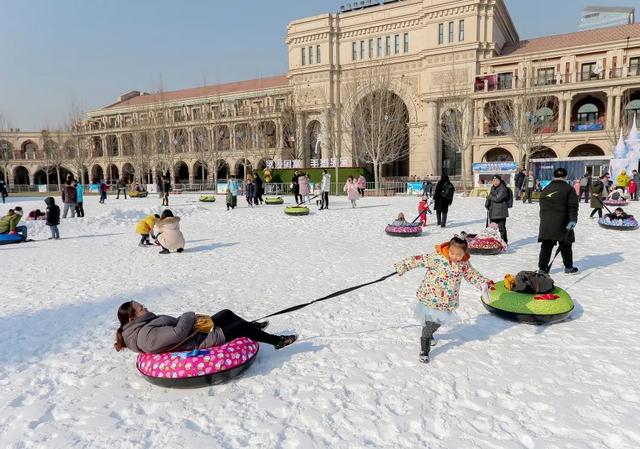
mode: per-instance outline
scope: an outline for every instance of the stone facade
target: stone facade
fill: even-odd
[[[147,95],[136,91],[124,95],[113,104],[88,113],[83,127],[92,148],[91,164],[86,167],[89,178],[128,176],[141,169],[147,182],[153,182],[160,172],[171,172],[176,181],[189,182],[212,181],[214,170],[204,170],[202,145],[211,145],[218,157],[214,169],[221,178],[231,173],[241,174],[243,165],[261,169],[268,159],[301,159],[306,166],[313,159],[348,158],[354,166],[362,163],[354,153],[348,104],[372,94],[352,88],[374,71],[385,71],[389,78],[388,89],[403,100],[408,120],[409,158],[387,168],[386,176],[439,175],[444,168],[452,174],[460,174],[460,155],[443,147],[441,131],[445,109],[442,101],[452,78],[463,86],[462,93],[473,101],[465,120],[473,130],[473,139],[464,164],[470,171],[471,162],[517,160],[523,156],[514,140],[492,121],[488,109],[497,102],[516,98],[525,89],[554,98],[544,138],[534,157],[563,157],[608,155],[619,133],[640,109],[640,24],[520,41],[503,0],[397,0],[368,4],[355,10],[324,14],[292,21],[287,28],[288,76]],[[7,177],[12,184],[40,182],[45,164],[41,149],[45,146],[41,133],[11,132],[0,134],[0,151],[8,148]],[[137,136],[144,134],[146,158],[135,157]],[[72,164],[63,163],[63,168],[73,171]]]

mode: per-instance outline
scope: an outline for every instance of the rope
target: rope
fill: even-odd
[[[376,280],[366,283],[345,289],[339,291],[318,299],[305,303],[294,306],[288,308],[271,314],[254,321],[254,322],[259,321],[276,316],[290,313],[307,307],[313,304],[337,297],[362,288],[371,285],[382,282],[396,275],[398,272],[393,272]]]

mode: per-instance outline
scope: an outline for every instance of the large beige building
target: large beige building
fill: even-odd
[[[405,108],[408,157],[385,167],[385,176],[436,175],[444,171],[460,176],[463,156],[442,139],[443,118],[453,107],[442,99],[451,93],[451,84],[473,102],[463,118],[474,134],[464,157],[467,172],[472,162],[518,160],[522,157],[521,146],[491,112],[497,103],[516,100],[524,94],[544,95],[549,101],[531,115],[546,122],[533,157],[563,157],[608,155],[618,134],[640,108],[640,25],[631,25],[521,41],[503,0],[389,0],[354,3],[358,8],[291,21],[287,30],[289,70],[286,76],[154,94],[130,92],[113,104],[88,113],[84,130],[92,151],[86,167],[90,177],[129,175],[142,169],[150,181],[160,172],[169,171],[183,183],[210,180],[214,171],[223,178],[230,173],[241,173],[245,165],[260,169],[274,159],[281,166],[363,165],[353,143],[349,106],[373,94],[357,81],[384,71],[389,83],[384,87],[400,98]],[[0,134],[0,151],[10,151],[7,178],[15,184],[40,183],[46,165],[42,151],[47,146],[40,133],[9,132]],[[147,156],[140,157],[140,146]],[[206,156],[209,147],[213,157]]]

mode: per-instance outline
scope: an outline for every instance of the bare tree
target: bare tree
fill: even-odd
[[[44,170],[46,174],[47,186],[50,184],[50,175],[56,173],[58,185],[58,190],[62,190],[63,181],[60,176],[61,172],[61,166],[65,160],[64,153],[64,145],[65,143],[64,134],[61,130],[51,131],[46,129],[41,131],[41,137],[43,144],[43,150]]]
[[[84,183],[84,174],[93,162],[95,157],[90,137],[87,133],[82,111],[73,103],[70,108],[69,117],[67,127],[67,132],[69,139],[65,142],[64,153],[65,158],[69,160],[76,174],[77,179]]]
[[[462,178],[463,188],[466,192],[467,187],[469,167],[466,166],[467,154],[470,150],[474,134],[473,126],[474,112],[474,102],[469,93],[466,72],[452,70],[442,84],[442,95],[440,99],[440,110],[444,111],[441,126],[441,135],[444,145],[454,150],[461,155],[462,167]]]
[[[4,182],[8,184],[8,165],[10,160],[14,159],[13,149],[13,145],[9,142],[5,140],[0,140],[0,164],[2,167],[2,172],[4,176]],[[8,121],[5,116],[0,113],[0,132],[4,132],[8,131],[10,126]]]
[[[605,133],[613,149],[617,144],[621,134],[625,136],[629,133],[633,123],[634,117],[627,113],[627,111],[623,109],[620,113],[620,120],[616,122],[615,120],[611,120],[612,126],[610,127],[605,127]],[[621,103],[623,106],[628,104],[630,100],[630,93],[628,89],[622,96]],[[606,111],[614,117],[615,117],[614,111]]]
[[[343,110],[344,130],[350,131],[352,151],[356,159],[373,166],[375,186],[378,190],[381,178],[382,170],[385,165],[404,159],[409,155],[409,142],[408,113],[404,102],[397,93],[402,87],[393,83],[389,70],[380,66],[374,66],[353,75],[346,84]],[[342,134],[348,136],[348,132]]]
[[[530,79],[523,77],[508,99],[491,101],[486,112],[488,121],[488,134],[510,136],[518,150],[518,160],[524,167],[528,167],[532,154],[545,145],[545,144],[557,130],[558,110],[558,98],[549,93],[549,88],[544,80],[534,78]]]

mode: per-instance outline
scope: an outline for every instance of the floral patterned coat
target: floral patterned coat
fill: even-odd
[[[463,261],[455,263],[451,262],[448,257],[448,244],[436,247],[437,253],[421,255],[406,259],[394,265],[399,275],[403,274],[413,269],[421,267],[426,268],[426,274],[417,293],[418,299],[426,306],[441,311],[454,312],[459,306],[459,295],[461,284],[463,278],[478,289],[490,282],[471,266],[468,255]]]

